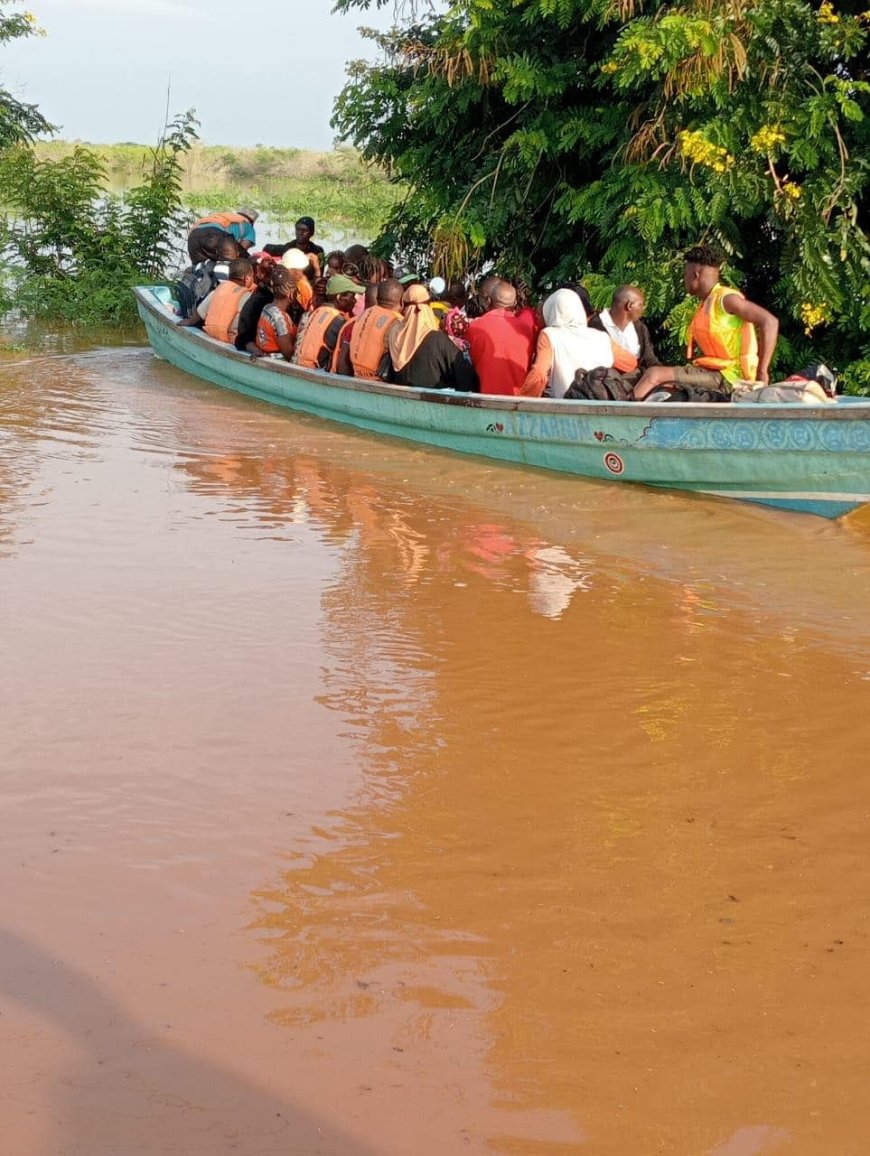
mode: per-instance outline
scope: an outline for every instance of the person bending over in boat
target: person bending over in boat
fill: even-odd
[[[520,388],[521,395],[532,397],[545,396],[561,399],[573,383],[577,369],[589,370],[612,366],[614,358],[610,340],[607,335],[589,327],[585,310],[578,294],[574,290],[560,289],[547,298],[543,306],[543,316],[545,327],[538,336],[535,359]]]
[[[336,364],[338,373],[367,380],[387,380],[391,365],[388,342],[389,331],[393,323],[402,319],[402,304],[403,288],[396,279],[386,279],[377,284],[377,300],[375,305],[366,309],[360,316],[346,323],[339,337],[338,355]]]
[[[485,313],[471,322],[467,333],[472,363],[479,382],[481,394],[519,395],[531,364],[537,336],[537,321],[531,309],[524,309],[518,316],[516,288],[508,282],[498,279],[488,292],[488,307]]]
[[[245,255],[245,251],[254,248],[256,241],[254,223],[259,215],[255,210],[246,207],[238,209],[235,213],[215,213],[196,221],[189,232],[187,244],[191,264],[195,266],[203,261],[232,260]]]
[[[427,389],[451,389],[466,392],[474,391],[476,383],[474,372],[469,362],[442,329],[430,305],[430,295],[425,285],[415,284],[406,288],[402,298],[403,318],[393,323],[389,331],[388,344],[391,363],[390,380],[398,384]]]
[[[281,357],[289,362],[293,353],[296,334],[296,326],[289,315],[288,310],[295,291],[295,285],[290,271],[279,265],[271,270],[270,282],[273,298],[272,302],[263,307],[257,326],[256,345],[261,356]]]
[[[769,383],[769,366],[777,341],[779,325],[777,318],[765,309],[747,300],[740,291],[720,284],[719,277],[723,259],[711,246],[703,245],[690,249],[685,255],[684,281],[687,291],[701,302],[690,325],[687,355],[692,360],[690,365],[678,367],[655,366],[647,370],[633,389],[634,400],[643,400],[656,390],[676,388],[687,395],[687,400],[727,401],[736,382],[741,381]],[[697,349],[701,356],[693,356]]]
[[[660,364],[654,350],[648,328],[641,320],[645,307],[645,297],[641,289],[632,285],[621,285],[614,294],[610,308],[603,310],[589,319],[590,328],[597,329],[607,334],[612,344],[614,368],[623,373],[643,372]]]
[[[331,369],[336,355],[338,337],[344,325],[350,318],[357,296],[365,293],[365,287],[357,284],[344,274],[330,277],[326,287],[326,302],[310,315],[303,333],[299,336],[293,361],[304,368]]]
[[[238,333],[241,311],[250,297],[254,284],[253,266],[248,258],[238,258],[229,263],[229,279],[221,283],[198,305],[193,317],[177,322],[181,326],[202,326],[208,335],[219,341],[234,345]]]

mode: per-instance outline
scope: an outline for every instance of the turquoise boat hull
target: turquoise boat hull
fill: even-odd
[[[582,476],[711,494],[833,518],[870,501],[870,401],[840,398],[835,406],[753,405],[634,404],[502,397],[418,389],[360,380],[304,369],[280,361],[251,358],[191,327],[180,327],[158,290],[144,286],[133,290],[153,351],[179,369],[227,389],[355,427],[455,451]]]

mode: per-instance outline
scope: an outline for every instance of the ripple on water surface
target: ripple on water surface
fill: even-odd
[[[856,1152],[870,1125],[862,1086],[865,1044],[853,1026],[867,1003],[866,853],[870,519],[830,524],[722,502],[554,477],[405,446],[230,396],[130,348],[0,366],[0,714],[5,756],[2,860],[7,899],[0,939],[0,985],[9,996],[0,1063],[22,1075],[7,1096],[6,1141],[19,1156],[119,1152],[387,1154],[469,1152],[754,1156]]]

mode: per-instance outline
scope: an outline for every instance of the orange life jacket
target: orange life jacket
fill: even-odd
[[[698,367],[720,372],[731,383],[740,380],[756,381],[758,362],[757,336],[753,325],[726,311],[723,302],[725,297],[733,294],[742,297],[739,291],[717,284],[700,306],[690,324],[687,357]],[[696,345],[703,356],[694,357]]]
[[[611,344],[613,352],[613,360],[614,367],[621,372],[626,373],[634,372],[639,366],[639,361],[637,357],[616,342],[611,337]]]
[[[256,346],[266,354],[276,354],[281,352],[278,340],[278,330],[270,315],[270,310],[277,310],[286,327],[286,333],[295,337],[296,329],[288,314],[275,305],[267,305],[262,313],[257,325]]]
[[[323,305],[312,313],[297,350],[296,364],[308,368],[324,368],[320,361],[327,360],[327,365],[332,358],[333,350],[328,350],[328,358],[324,359],[323,355],[327,350],[325,339],[327,331],[335,319],[344,316],[337,308],[331,305]]]
[[[223,229],[227,229],[234,224],[250,224],[248,219],[236,213],[213,213],[194,222],[192,230],[212,225]]]
[[[294,290],[294,295],[296,300],[303,310],[307,311],[310,307],[314,297],[314,290],[309,280],[304,275],[300,275],[299,280],[295,283]]]
[[[400,312],[376,305],[367,309],[356,319],[350,341],[350,356],[355,377],[370,380],[380,380],[379,370],[388,347],[388,334],[393,323],[403,316]]]
[[[210,336],[224,343],[232,344],[238,331],[239,315],[251,292],[247,287],[230,281],[224,281],[214,291],[210,301],[204,325],[205,332]]]

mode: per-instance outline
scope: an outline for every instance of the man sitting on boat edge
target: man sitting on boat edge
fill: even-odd
[[[646,399],[657,389],[678,390],[687,394],[683,400],[728,401],[734,385],[740,381],[769,383],[769,368],[779,332],[778,319],[764,308],[747,300],[740,291],[720,284],[719,279],[723,258],[708,245],[699,245],[685,253],[684,281],[687,291],[701,302],[690,325],[687,356],[692,359],[690,366],[654,366],[645,372],[634,388],[633,399],[639,401]],[[702,355],[693,358],[696,346]]]

